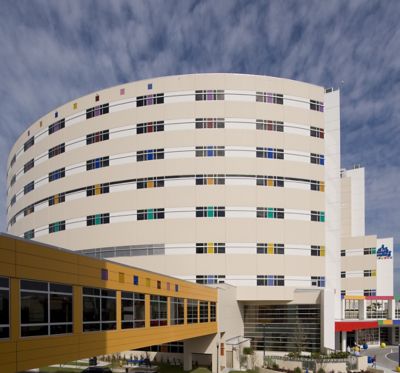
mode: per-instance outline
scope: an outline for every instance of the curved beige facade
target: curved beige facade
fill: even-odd
[[[208,283],[223,281],[239,286],[238,299],[292,299],[295,288],[323,287],[325,283],[325,189],[324,88],[291,80],[262,76],[231,74],[200,74],[156,78],[117,86],[79,98],[58,108],[36,121],[17,141],[11,151],[8,164],[8,231],[16,235],[106,258],[191,280]],[[285,290],[276,286],[283,280]]]

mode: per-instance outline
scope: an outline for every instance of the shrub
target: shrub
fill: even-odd
[[[243,350],[243,354],[246,355],[251,355],[255,352],[254,351],[252,347],[244,347]]]
[[[302,373],[302,369],[300,367],[296,367],[294,370],[294,373]]]
[[[277,370],[279,369],[279,365],[275,362],[273,362],[272,367],[272,369]],[[318,373],[320,373],[319,371]]]
[[[319,368],[317,372],[318,373],[325,373],[325,370],[323,368]]]

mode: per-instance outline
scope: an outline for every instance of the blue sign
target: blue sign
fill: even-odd
[[[386,245],[385,247],[383,243],[379,249],[378,247],[377,254],[378,259],[388,259],[392,258],[392,254],[391,249],[390,251]]]

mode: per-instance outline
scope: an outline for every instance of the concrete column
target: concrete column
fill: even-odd
[[[185,348],[183,360],[184,364],[184,369],[185,371],[189,371],[192,370],[192,352],[190,351],[186,351],[186,349]]]
[[[359,319],[362,320],[366,320],[366,301],[364,300],[359,300]]]
[[[395,301],[393,298],[392,300],[388,300],[388,319],[392,320],[395,319]]]
[[[347,333],[346,331],[342,331],[341,336],[341,351],[346,351],[347,347]]]

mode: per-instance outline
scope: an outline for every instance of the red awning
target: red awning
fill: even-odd
[[[378,321],[362,321],[360,322],[335,322],[335,332],[346,331],[352,331],[366,329],[377,328],[378,326]]]

